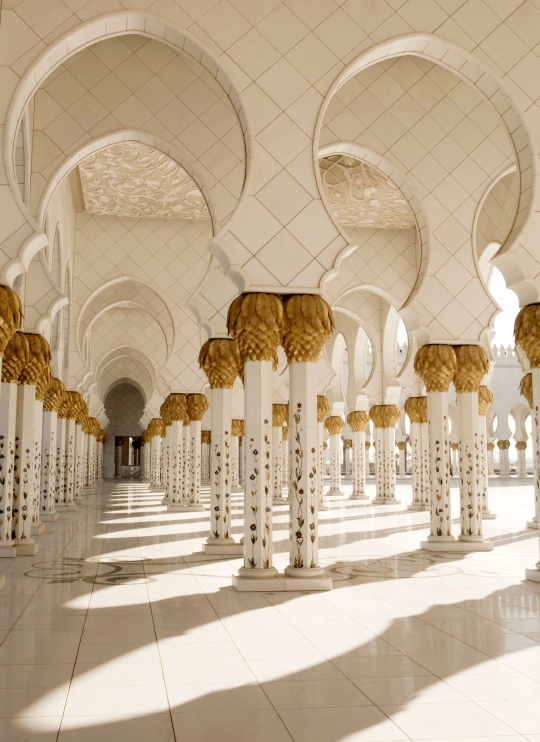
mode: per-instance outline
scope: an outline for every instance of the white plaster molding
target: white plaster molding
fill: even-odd
[[[48,238],[45,232],[37,231],[25,240],[21,248],[17,257],[9,261],[4,267],[0,275],[0,283],[8,286],[12,289],[15,279],[22,273],[26,273],[32,259],[38,251],[48,246],[49,242]]]

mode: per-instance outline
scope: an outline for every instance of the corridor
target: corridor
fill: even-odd
[[[1,742],[94,742],[292,742],[391,742],[401,740],[491,740],[540,742],[540,585],[523,579],[524,572],[538,557],[538,533],[523,527],[533,506],[531,488],[513,480],[493,480],[490,503],[499,518],[485,523],[486,536],[495,541],[495,552],[460,555],[419,552],[419,540],[428,534],[428,513],[406,511],[411,485],[397,484],[400,506],[376,506],[335,498],[329,510],[320,514],[320,562],[334,582],[331,593],[237,593],[230,581],[242,560],[203,556],[201,549],[209,527],[209,512],[168,513],[161,504],[162,494],[137,481],[108,480],[73,513],[66,513],[41,536],[39,554],[0,562],[7,586],[0,594],[0,735]],[[288,505],[274,509],[275,563],[280,571],[288,564]],[[242,494],[233,495],[233,536],[241,535]],[[208,507],[209,491],[203,488],[202,501]]]

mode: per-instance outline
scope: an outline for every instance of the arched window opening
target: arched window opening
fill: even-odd
[[[502,310],[496,317],[494,321],[494,328],[495,334],[492,342],[497,349],[506,348],[514,345],[513,329],[515,318],[519,310],[519,302],[517,296],[512,290],[507,288],[505,280],[501,272],[493,266],[489,280],[488,287],[491,294]]]
[[[403,366],[407,357],[408,345],[408,334],[403,320],[399,316],[398,321],[396,335],[396,357],[398,372]]]

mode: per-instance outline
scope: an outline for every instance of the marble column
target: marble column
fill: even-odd
[[[184,440],[183,434],[184,428],[184,421],[187,415],[187,399],[185,394],[179,393],[171,393],[166,400],[166,415],[168,424],[170,456],[169,454],[170,470],[168,481],[169,490],[167,499],[168,511],[179,511],[183,509],[182,501],[183,497],[183,474]]]
[[[352,431],[352,465],[353,487],[350,499],[368,501],[370,499],[366,493],[365,484],[366,470],[365,472],[366,450],[365,431],[369,421],[369,414],[365,411],[350,411],[347,417],[347,422]]]
[[[122,478],[122,463],[123,447],[125,440],[123,436],[115,436],[115,478],[120,479]]]
[[[329,434],[330,466],[330,485],[326,495],[331,496],[338,496],[343,494],[341,487],[341,463],[340,459],[341,439],[341,433],[344,427],[344,419],[340,416],[330,416],[326,418],[324,425]]]
[[[66,506],[68,510],[76,510],[77,504],[75,500],[76,456],[76,422],[73,416],[73,410],[70,408],[66,422],[66,442],[65,440],[66,450],[65,479],[66,482],[65,497]],[[79,494],[78,502],[83,501]]]
[[[372,444],[370,440],[366,440],[365,443],[365,473],[366,477],[370,476],[370,469],[369,448],[370,450]]]
[[[243,555],[243,546],[235,541],[232,535],[231,518],[231,440],[232,418],[232,388],[242,368],[242,362],[238,347],[235,341],[229,338],[217,338],[209,340],[202,346],[199,357],[199,364],[206,374],[211,390],[211,438],[210,461],[211,493],[210,518],[210,535],[203,546],[204,554]]]
[[[283,306],[281,298],[273,294],[253,293],[238,296],[230,305],[227,320],[228,332],[236,341],[244,367],[244,474],[246,482],[244,500],[244,564],[233,578],[233,586],[238,590],[257,588],[259,583],[242,588],[242,580],[267,580],[277,576],[277,569],[273,566],[272,513],[272,435],[272,408],[273,372],[277,367],[277,349],[283,337]],[[289,501],[292,496],[289,482]]]
[[[232,419],[231,424],[231,465],[230,469],[231,483],[231,492],[237,492],[242,491],[239,484],[240,464],[240,439],[243,429],[243,420],[237,419]]]
[[[346,478],[348,479],[352,478],[352,449],[353,443],[352,439],[344,439],[343,442],[344,472]]]
[[[189,473],[190,493],[190,499],[187,510],[204,512],[205,508],[201,501],[201,433],[202,419],[205,413],[208,409],[208,401],[205,395],[200,393],[193,393],[188,395],[187,400],[187,410],[190,422],[189,430],[190,436],[190,469]]]
[[[529,363],[531,370],[521,381],[520,390],[527,400],[531,409],[533,441],[533,476],[536,503],[535,510],[537,514],[538,502],[538,490],[540,478],[540,418],[539,414],[540,400],[540,304],[531,304],[522,308],[515,319],[514,329],[516,346],[521,347]],[[540,561],[537,561],[534,568],[526,570],[526,578],[536,582],[540,582]]]
[[[35,408],[35,386],[28,384],[19,384],[17,392],[16,441],[15,455],[16,459],[15,472],[15,483],[13,508],[15,539],[18,554],[33,555],[37,554],[38,546],[31,535],[34,488],[34,468],[33,463]]]
[[[287,419],[288,415],[288,408],[287,404],[274,403],[272,406],[272,463],[273,485],[273,505],[280,505],[284,503],[282,488],[283,473],[282,472],[282,433],[283,425]]]
[[[104,443],[106,436],[105,431],[101,430],[97,443],[97,481],[100,485],[104,481],[103,462],[103,457]],[[77,492],[74,493],[77,495]]]
[[[459,446],[458,442],[450,442],[451,460],[451,475],[454,477],[459,477]]]
[[[75,491],[75,501],[79,501],[83,490],[84,478],[84,432],[82,426],[82,420],[79,410],[76,422],[76,452]]]
[[[517,478],[529,478],[526,470],[526,455],[527,441],[520,440],[516,442],[517,459]]]
[[[183,438],[182,473],[182,504],[187,507],[190,502],[190,473],[191,469],[190,450],[190,422],[186,411],[186,416],[183,421],[182,438]]]
[[[289,467],[289,456],[288,425],[284,425],[281,432],[282,434],[282,489],[283,499],[288,500]]]
[[[66,391],[64,385],[59,379],[52,379],[44,399],[42,441],[42,461],[40,491],[40,510],[42,522],[56,521],[58,517],[55,506],[55,496],[56,476],[55,472],[56,456],[57,410]]]
[[[318,474],[318,507],[319,511],[326,511],[330,509],[330,505],[325,495],[324,481],[326,473],[326,469],[324,449],[324,421],[330,409],[330,404],[328,398],[324,395],[317,395],[317,414],[318,436],[318,453],[319,457]],[[284,467],[288,475],[288,456]]]
[[[32,535],[37,536],[44,532],[45,527],[41,518],[40,496],[41,484],[42,454],[43,418],[43,401],[46,390],[42,390],[39,394],[39,383],[36,387],[36,396],[34,414],[34,466],[33,470],[34,478],[33,489],[34,493],[33,498],[34,502],[33,506]]]
[[[324,571],[318,561],[318,508],[319,492],[318,481],[320,460],[317,406],[317,363],[324,344],[334,329],[332,312],[326,301],[318,295],[293,295],[283,299],[284,330],[283,346],[289,365],[289,426],[291,438],[291,461],[289,483],[289,496],[291,536],[289,565],[284,570],[286,576],[301,582],[303,589],[309,590],[312,579],[317,579],[317,589],[332,589],[331,579],[324,577]]]
[[[398,441],[397,446],[399,453],[399,476],[402,477],[406,476],[406,457],[407,459],[406,453],[407,445],[406,441]]]
[[[172,452],[171,451],[171,424],[172,420],[168,414],[168,405],[169,395],[160,407],[160,415],[164,425],[165,431],[165,435],[162,440],[162,455],[163,469],[162,473],[163,485],[165,493],[161,504],[168,505],[171,501]]]
[[[479,407],[479,389],[481,380],[489,370],[489,364],[486,352],[480,346],[468,345],[456,346],[457,369],[454,381],[457,398],[460,438],[459,444],[460,464],[460,517],[461,532],[458,537],[459,551],[485,551],[494,549],[494,542],[487,541],[482,531],[482,486],[484,478],[480,470],[481,462],[480,451],[485,442],[481,438]]]
[[[426,386],[429,439],[430,492],[431,498],[430,521],[430,534],[425,541],[421,541],[421,548],[434,551],[453,547],[455,540],[452,534],[448,424],[449,419],[448,408],[448,388],[454,378],[457,368],[456,355],[452,346],[432,344],[421,347],[417,352],[414,364],[414,369]]]
[[[539,439],[535,426],[536,422],[536,413],[533,400],[532,373],[527,373],[522,378],[520,382],[520,393],[527,400],[531,414],[531,421],[532,425],[531,436],[533,459],[533,479],[534,501],[534,513],[532,519],[526,522],[527,528],[537,529],[539,525],[540,487],[540,463],[538,472],[536,468],[536,461],[540,462],[540,457],[538,453]]]
[[[161,479],[161,459],[162,435],[164,432],[164,424],[162,418],[153,418],[148,425],[148,432],[151,437],[150,445],[151,457],[150,486],[151,490],[162,490]]]
[[[410,426],[409,439],[411,447],[412,499],[412,503],[408,506],[408,510],[415,511],[426,511],[430,509],[429,470],[429,441],[427,396],[410,397],[405,401],[404,409],[410,420]]]
[[[2,379],[0,395],[0,510],[0,557],[13,558],[17,552],[15,540],[16,532],[13,512],[15,477],[16,426],[17,398],[18,385],[16,381],[9,381],[12,377],[11,368],[4,363],[2,369]],[[19,371],[14,378],[18,379]]]
[[[238,468],[239,478],[239,488],[243,491],[245,487],[244,474],[244,442],[245,440],[243,430],[244,432],[244,422],[245,421],[241,420],[242,426],[242,432],[239,438],[239,464]]]
[[[201,457],[202,465],[201,476],[203,485],[208,486],[210,485],[210,456],[211,434],[211,430],[201,430]]]
[[[495,473],[494,468],[494,449],[495,445],[494,442],[487,442],[487,448],[488,476],[494,476]]]
[[[499,477],[510,477],[509,456],[510,440],[497,440],[497,446],[499,449]]]
[[[482,508],[482,519],[487,520],[496,519],[497,515],[489,509],[489,493],[487,437],[487,427],[486,418],[487,412],[493,401],[493,393],[487,386],[480,386],[478,393],[479,436],[478,459],[478,468],[481,492]]]
[[[400,415],[400,409],[395,405],[373,405],[370,410],[370,418],[373,423],[376,446],[376,496],[372,503],[386,505],[393,504],[399,504],[400,500],[395,497],[396,479],[395,434],[395,427]]]

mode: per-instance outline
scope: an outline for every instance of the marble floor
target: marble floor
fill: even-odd
[[[524,570],[538,561],[538,533],[524,528],[533,511],[532,481],[492,480],[490,507],[499,517],[484,524],[487,536],[495,542],[495,552],[465,555],[420,552],[419,540],[427,535],[428,514],[407,512],[411,484],[399,481],[400,506],[374,506],[335,498],[329,511],[321,513],[320,561],[334,580],[331,593],[236,593],[229,582],[240,560],[203,557],[200,546],[207,533],[208,513],[166,514],[159,495],[140,482],[108,481],[74,513],[66,513],[39,538],[40,550],[36,556],[0,560],[7,587],[0,593],[0,741],[5,742],[166,742],[390,742],[402,740],[540,742],[540,584],[524,581]],[[275,563],[280,569],[287,563],[287,507],[277,506],[274,519]],[[241,495],[235,495],[235,535],[240,536]],[[454,514],[458,513],[457,490],[453,491]]]

